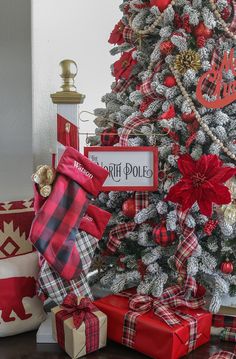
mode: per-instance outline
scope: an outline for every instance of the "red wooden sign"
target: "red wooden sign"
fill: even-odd
[[[151,147],[114,147],[85,147],[84,152],[87,157],[91,160],[109,171],[109,176],[103,186],[102,191],[147,191],[155,191],[158,187],[158,152],[157,148]]]
[[[225,82],[223,78],[223,73],[231,70],[234,76],[236,75],[236,59],[234,56],[234,49],[231,49],[230,53],[225,52],[221,63],[214,64],[210,70],[203,74],[198,82],[197,86],[196,95],[197,99],[204,107],[212,109],[222,108],[232,103],[236,100],[236,80],[229,82]],[[206,98],[204,96],[209,88],[212,90],[213,89],[211,96],[215,97],[214,101],[210,101]]]

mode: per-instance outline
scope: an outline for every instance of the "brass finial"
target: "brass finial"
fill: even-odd
[[[74,86],[74,81],[75,77],[77,74],[77,64],[74,62],[76,61],[65,59],[67,60],[62,60],[59,65],[61,69],[60,75],[63,80],[63,83],[61,87],[62,91],[66,91],[64,92],[71,91],[77,91],[75,84]]]
[[[76,85],[75,87],[74,80],[77,74],[77,65],[75,61],[67,59],[61,61],[59,65],[60,67],[60,75],[63,81],[63,82],[61,86],[61,91],[51,94],[51,96],[53,103],[58,103],[56,104],[62,103],[66,104],[67,103],[79,104],[83,103],[85,96],[77,92]]]

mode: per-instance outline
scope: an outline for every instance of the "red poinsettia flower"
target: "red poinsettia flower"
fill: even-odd
[[[125,26],[121,20],[115,25],[115,26],[110,35],[110,37],[108,41],[111,44],[115,44],[122,45],[120,44],[124,43],[123,35],[123,31]]]
[[[113,73],[116,79],[117,80],[121,78],[128,79],[133,69],[133,68],[137,63],[137,61],[133,59],[132,55],[134,51],[134,49],[133,49],[128,52],[123,53],[123,54],[118,61],[115,62],[114,65]]]
[[[199,205],[200,211],[203,215],[211,216],[212,212],[212,203],[219,205],[227,204],[231,202],[231,195],[229,189],[223,183],[236,174],[236,169],[229,167],[223,167],[221,161],[217,155],[204,155],[196,162],[189,154],[181,155],[178,161],[178,167],[183,176],[181,180],[175,185],[171,187],[166,199],[167,201],[171,201],[175,203],[179,203],[184,211],[191,208],[196,201]]]

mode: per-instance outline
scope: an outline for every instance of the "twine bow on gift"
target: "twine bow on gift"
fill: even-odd
[[[79,329],[82,323],[85,322],[86,353],[97,350],[99,347],[99,321],[98,317],[93,313],[98,311],[97,307],[92,303],[90,299],[86,298],[82,298],[79,303],[77,296],[73,293],[69,293],[65,298],[61,306],[61,310],[56,314],[56,325],[58,344],[63,348],[65,348],[65,344],[64,321],[72,316],[75,329]]]
[[[180,311],[176,311],[176,308],[181,307],[185,307],[193,309],[197,309],[203,306],[204,302],[203,298],[195,298],[190,300],[183,298],[184,292],[181,286],[176,285],[168,288],[164,291],[161,297],[156,298],[146,295],[138,295],[130,296],[129,303],[129,310],[126,314],[124,320],[122,343],[127,346],[134,348],[134,344],[136,331],[137,318],[153,309],[154,314],[164,321],[168,326],[181,325],[181,319],[185,320],[189,323],[190,329],[190,334],[188,344],[188,352],[192,351],[196,347],[197,335],[197,319],[193,316]]]

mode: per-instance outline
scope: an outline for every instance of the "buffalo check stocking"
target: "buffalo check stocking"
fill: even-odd
[[[83,217],[86,211],[92,196],[97,196],[108,174],[108,172],[82,155],[75,149],[68,147],[65,151],[61,159],[57,168],[57,177],[51,194],[36,215],[31,228],[30,240],[39,252],[49,264],[59,275],[67,280],[70,280],[78,276],[82,272],[82,267],[79,253],[75,245],[75,238],[78,233],[78,228]]]

